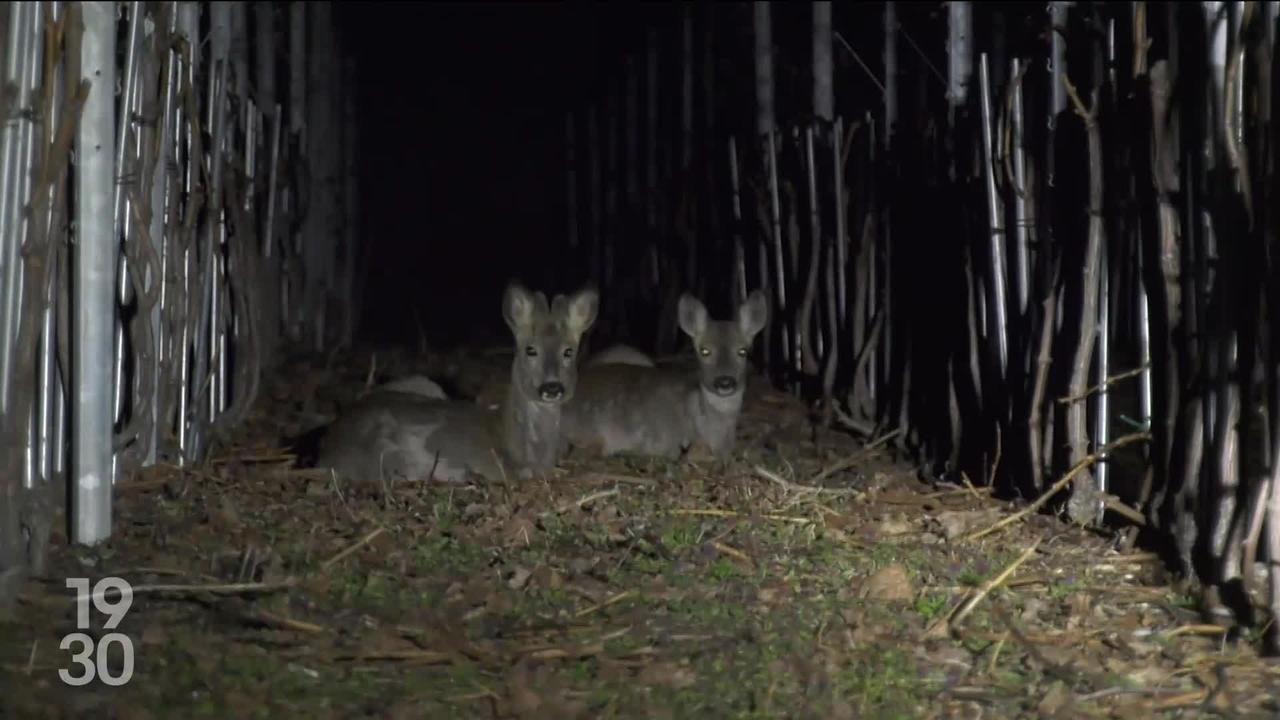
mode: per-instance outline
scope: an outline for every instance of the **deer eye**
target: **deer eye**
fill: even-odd
[[[741,357],[746,357],[747,355],[747,349],[744,347],[740,347],[737,352],[737,354]]]
[[[574,353],[574,348],[565,348],[563,351],[563,358],[569,359],[573,357]]]
[[[704,346],[699,348],[699,354],[703,357],[708,357],[711,353],[710,349]]]
[[[530,357],[535,357],[538,355],[538,351],[536,347],[530,345],[525,347],[525,354]]]

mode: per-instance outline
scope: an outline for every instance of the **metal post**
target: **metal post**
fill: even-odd
[[[136,116],[138,108],[137,80],[142,28],[144,24],[141,19],[143,2],[135,1],[128,4],[127,24],[128,28],[122,95],[118,110],[115,144],[115,171],[123,177],[131,177],[137,168],[137,155],[129,148],[131,118]],[[115,339],[113,347],[112,403],[113,409],[113,421],[119,422],[123,416],[128,390],[125,386],[125,330],[122,319],[117,315],[115,319]],[[128,243],[134,232],[130,201],[126,193],[129,185],[117,182],[114,188],[114,228],[123,234],[124,241]],[[126,256],[121,255],[117,261],[117,299],[123,307],[131,300],[130,270]]]
[[[1006,293],[1006,273],[1003,208],[996,188],[994,160],[995,154],[993,136],[993,114],[991,106],[991,94],[987,53],[982,53],[980,57],[980,84],[982,123],[982,137],[984,149],[984,172],[988,205],[991,261],[991,296],[988,301],[993,312],[991,332],[995,332],[1000,378],[1005,377],[1008,359],[1008,333]]]
[[[161,104],[158,132],[157,154],[153,161],[150,193],[151,219],[149,231],[151,245],[159,264],[154,270],[158,275],[151,284],[159,290],[151,311],[152,355],[151,364],[153,376],[151,399],[152,404],[149,451],[145,460],[148,465],[154,463],[159,457],[162,434],[160,430],[162,387],[166,380],[162,375],[165,364],[167,346],[162,319],[166,307],[168,270],[170,259],[165,235],[169,196],[169,167],[175,161],[173,144],[178,75],[177,58],[173,50],[162,50],[157,57],[166,69],[157,96]],[[168,34],[176,32],[178,16],[176,3],[170,3]]]
[[[195,428],[188,422],[191,417],[190,406],[193,399],[192,387],[193,367],[191,352],[193,321],[189,314],[194,254],[194,249],[187,243],[180,260],[182,264],[180,302],[185,309],[182,314],[181,337],[177,347],[180,378],[180,385],[177,414],[178,420],[179,462],[184,464],[193,457]],[[190,61],[181,69],[186,82],[193,86],[200,61],[198,32],[200,12],[199,5],[195,2],[184,1],[178,4],[178,27],[191,49]],[[192,156],[191,118],[186,118],[180,103],[175,110],[180,119],[176,127],[184,136],[182,145],[187,149],[188,161],[184,178],[185,188],[188,192],[193,191],[194,180],[193,176],[200,164],[200,160]]]
[[[37,430],[37,439],[39,462],[38,475],[46,481],[52,481],[60,464],[61,445],[54,443],[55,438],[61,436],[60,428],[54,428],[63,415],[59,406],[62,400],[58,391],[59,371],[56,350],[56,323],[59,293],[57,292],[61,254],[60,247],[49,248],[45,284],[45,308],[41,323],[38,363],[39,383]],[[64,91],[64,64],[60,63],[52,69],[52,76],[48,80],[54,87],[50,103],[44,110],[49,129],[58,127]],[[47,229],[52,228],[55,211],[54,200],[60,194],[51,190],[46,215],[42,225]],[[60,20],[66,15],[61,2],[51,2],[48,7],[51,19]]]
[[[953,2],[948,4],[949,18],[949,72],[948,99],[953,113],[967,102],[972,73],[972,2]]]
[[[116,266],[115,229],[113,219],[113,168],[116,15],[114,2],[83,2],[82,7],[84,27],[81,76],[92,83],[79,124],[77,140],[76,191],[78,228],[75,275],[76,290],[73,400],[74,404],[73,470],[75,486],[72,495],[73,541],[92,545],[109,537],[111,527],[112,489],[111,365],[102,361],[112,354],[114,319],[113,287]]]
[[[25,171],[21,141],[24,122],[6,119],[0,142],[0,413],[7,413],[9,408],[18,320],[21,277],[21,266],[19,250],[22,237],[19,227],[21,223],[21,178]],[[11,5],[3,79],[8,87],[23,87],[30,56],[27,46],[31,14],[39,8],[33,3],[16,3]],[[20,94],[19,107],[27,107]]]
[[[44,152],[37,149],[36,130],[33,120],[38,110],[35,92],[41,85],[44,32],[43,7],[37,6],[25,13],[23,60],[18,89],[18,102],[24,116],[18,122],[18,165],[12,178],[16,181],[17,196],[10,195],[9,199],[16,202],[10,207],[19,213],[18,217],[11,217],[11,227],[16,228],[13,249],[19,248],[30,239],[38,242],[43,239],[30,238],[32,227],[27,211],[33,198],[33,180],[31,169],[36,167]],[[39,406],[34,401],[30,406],[30,419],[24,443],[24,487],[33,488],[40,473],[40,463],[37,458],[41,446],[38,441],[40,426]],[[14,288],[16,295],[10,318],[11,341],[16,341],[19,333],[23,282],[44,283],[49,276],[24,278],[19,254],[12,256],[19,279]],[[10,356],[9,373],[23,363],[13,362],[17,353],[27,351],[15,345]],[[39,379],[39,364],[35,378],[21,378],[23,383]],[[37,384],[37,398],[43,395]]]

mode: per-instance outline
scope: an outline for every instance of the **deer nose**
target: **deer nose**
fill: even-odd
[[[542,400],[547,401],[555,401],[560,399],[564,396],[565,388],[563,384],[559,382],[549,382],[542,384],[539,388],[539,394]]]
[[[737,389],[737,381],[733,378],[729,376],[719,376],[713,382],[713,388],[717,393],[724,394],[729,394],[733,392]]]

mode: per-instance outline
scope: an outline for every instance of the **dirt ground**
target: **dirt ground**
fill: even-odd
[[[550,480],[492,486],[338,486],[325,474],[298,468],[282,441],[321,421],[358,392],[370,365],[367,353],[329,362],[293,361],[267,384],[251,422],[220,442],[202,468],[153,467],[118,486],[114,539],[98,548],[71,548],[56,536],[50,580],[31,580],[13,613],[0,619],[0,717],[237,718],[307,717],[736,718],[1275,717],[1280,714],[1280,665],[1257,656],[1260,632],[1232,637],[1201,622],[1189,595],[1174,588],[1151,552],[1116,552],[1116,540],[1034,513],[973,540],[1025,504],[995,501],[981,489],[929,485],[889,450],[836,431],[813,434],[804,406],[786,395],[751,386],[736,458],[729,464],[569,457]],[[60,639],[77,629],[77,608],[67,577],[123,577],[133,585],[134,602],[117,628],[134,647],[134,673],[127,685],[67,687],[57,670],[74,666]],[[450,370],[439,359],[417,365],[380,358],[381,374]],[[105,615],[92,612],[90,635],[103,637]],[[108,643],[107,663],[118,675],[123,655]]]

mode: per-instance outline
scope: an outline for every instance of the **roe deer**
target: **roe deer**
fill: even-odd
[[[412,375],[386,383],[370,391],[387,391],[407,393],[442,400],[448,400],[447,396],[441,387],[427,376],[419,375]]]
[[[598,353],[591,354],[585,362],[586,367],[592,367],[604,365],[628,365],[646,367],[656,367],[655,363],[648,355],[633,347],[623,344],[615,344]]]
[[[462,481],[472,472],[493,482],[510,473],[524,478],[550,470],[557,462],[561,446],[560,429],[562,404],[573,396],[577,380],[577,348],[582,337],[595,321],[599,297],[595,289],[582,289],[571,297],[557,295],[549,304],[543,292],[533,293],[513,283],[504,294],[503,314],[516,342],[510,381],[503,404],[497,412],[465,401],[452,401],[426,396],[414,386],[379,387],[358,401],[328,429],[322,442],[317,463],[351,479],[370,480],[393,476],[416,480]]]
[[[754,338],[767,323],[768,307],[765,295],[757,289],[738,309],[733,321],[711,321],[703,304],[687,292],[680,298],[678,309],[678,325],[692,340],[697,363],[696,373],[667,368],[617,364],[595,365],[582,369],[577,393],[564,407],[563,434],[567,445],[595,449],[606,455],[624,452],[676,458],[699,440],[721,461],[733,450],[738,417],[742,408],[748,352]]]

